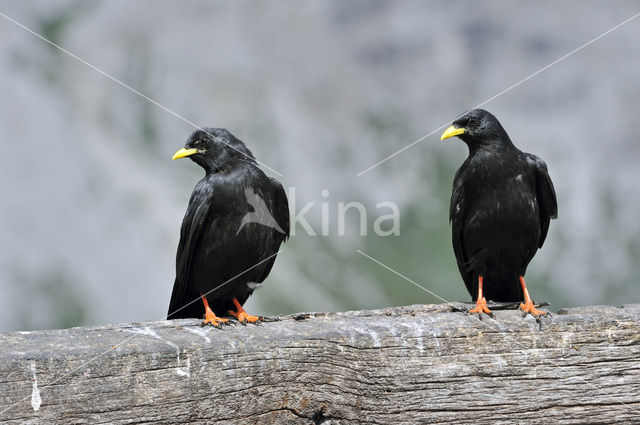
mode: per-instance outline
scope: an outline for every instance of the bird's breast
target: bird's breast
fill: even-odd
[[[528,227],[537,228],[539,212],[535,192],[524,175],[517,174],[503,179],[491,179],[487,181],[476,181],[470,191],[466,193],[466,198],[470,201],[469,209],[471,213],[466,220],[469,226],[479,225],[488,228],[499,230],[509,226],[514,229],[522,229]]]

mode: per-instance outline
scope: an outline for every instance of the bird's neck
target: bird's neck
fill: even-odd
[[[197,163],[205,170],[206,175],[215,174],[222,172],[222,171],[231,169],[248,164],[254,165],[257,163],[248,157],[247,159],[235,157],[234,158],[228,159],[224,161],[214,160],[204,160]]]
[[[469,150],[469,156],[473,156],[484,152],[493,153],[498,153],[511,152],[516,149],[512,142],[508,137],[499,138],[486,139],[478,143],[467,143]]]

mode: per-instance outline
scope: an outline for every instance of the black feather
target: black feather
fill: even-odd
[[[524,298],[518,276],[524,276],[529,263],[546,238],[550,220],[557,217],[557,203],[553,184],[548,174],[546,164],[534,155],[524,153],[515,147],[506,132],[496,118],[486,110],[474,109],[453,122],[453,127],[466,129],[463,134],[457,135],[469,146],[469,156],[455,174],[450,209],[450,220],[452,224],[452,242],[459,270],[469,292],[476,301],[478,276],[483,275],[484,296],[489,300],[500,301],[518,301]]]
[[[189,157],[205,169],[206,175],[196,186],[192,194],[182,225],[176,259],[176,277],[169,307],[168,319],[189,318],[201,318],[205,312],[200,297],[204,293],[210,306],[217,316],[228,315],[227,310],[235,310],[232,301],[235,297],[242,305],[253,292],[257,285],[264,281],[272,268],[280,245],[289,237],[289,211],[287,198],[283,187],[278,181],[265,175],[246,146],[226,130],[209,128],[194,132],[187,141],[186,148],[196,148],[199,152]],[[277,225],[272,226],[244,218],[258,213],[272,218]],[[255,211],[255,205],[265,206],[266,211]]]

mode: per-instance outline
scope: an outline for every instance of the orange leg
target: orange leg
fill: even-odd
[[[225,325],[228,321],[228,319],[221,318],[216,316],[209,306],[206,297],[203,295],[200,296],[204,304],[205,310],[205,319],[202,324],[202,326],[209,324],[213,325],[214,327],[221,328],[224,323]]]
[[[537,318],[543,316],[549,315],[549,313],[535,308],[533,303],[529,295],[526,285],[524,277],[520,276],[519,278],[520,280],[525,299],[525,303],[520,303],[519,307],[523,312],[523,318],[526,314],[530,314]]]
[[[492,317],[494,316],[487,306],[487,302],[483,295],[483,276],[478,276],[478,295],[476,305],[474,309],[469,310],[469,313],[477,313],[479,314],[484,313]]]
[[[262,317],[247,314],[235,297],[233,301],[237,311],[233,311],[229,310],[229,312],[232,316],[236,317],[238,321],[244,325],[247,323],[256,323],[262,321]]]

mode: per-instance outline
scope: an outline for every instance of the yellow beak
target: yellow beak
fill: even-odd
[[[444,133],[442,134],[441,139],[442,140],[459,135],[465,133],[465,128],[457,128],[453,126],[450,126],[450,127],[446,129]]]
[[[198,152],[197,148],[187,149],[183,148],[179,150],[173,155],[172,160],[173,160],[186,157],[194,154]]]

